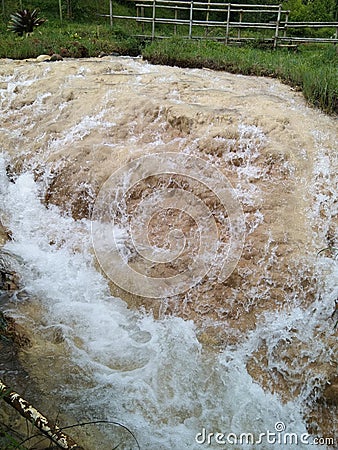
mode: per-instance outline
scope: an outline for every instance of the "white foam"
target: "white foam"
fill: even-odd
[[[71,366],[83,369],[86,376],[67,386],[67,381],[61,384],[61,394],[77,417],[115,419],[127,425],[134,433],[144,449],[153,450],[199,449],[205,447],[195,441],[195,435],[205,429],[209,432],[260,434],[269,430],[273,433],[276,422],[285,422],[287,432],[307,433],[302,415],[320,375],[313,361],[330,361],[334,359],[325,345],[325,339],[332,330],[333,322],[330,318],[335,300],[338,296],[338,276],[337,261],[323,256],[318,259],[317,275],[322,281],[320,288],[321,295],[307,310],[294,305],[292,293],[287,300],[289,310],[263,314],[254,330],[236,346],[224,348],[219,354],[208,353],[198,341],[194,324],[176,317],[154,320],[151,314],[130,310],[122,300],[111,296],[107,282],[94,267],[89,221],[75,221],[52,206],[47,209],[40,201],[45,186],[35,184],[32,174],[24,173],[12,184],[6,177],[6,156],[0,160],[1,220],[12,231],[13,239],[4,249],[17,259],[16,269],[33,302],[41,302],[43,321],[37,324],[40,329],[60,328],[71,352]],[[331,149],[325,147],[325,136],[314,133],[321,150],[315,170],[314,203],[308,214],[322,239],[327,234],[337,212],[337,177]],[[236,193],[245,204],[259,206],[260,192],[252,181],[265,176],[255,161],[266,138],[259,128],[242,124],[240,128],[239,148],[236,154],[224,153],[226,159],[242,157],[244,162],[237,172],[242,182],[235,187]],[[263,342],[265,346],[268,367],[288,377],[297,377],[301,371],[308,370],[308,379],[292,402],[284,403],[279,397],[263,390],[248,374],[247,363]],[[48,142],[50,152],[79,141],[98,127],[114,127],[116,123],[105,119],[105,111],[113,101],[114,93],[109,92],[97,112],[84,117],[67,132]],[[8,84],[6,92],[0,91],[3,110],[9,120],[18,112],[9,108],[16,99],[15,87],[37,81],[20,79],[15,74],[5,80]],[[160,68],[132,59],[123,59],[125,66],[141,74],[161,74]],[[37,97],[34,104],[24,106],[25,111],[20,120],[30,113],[38,121],[44,110],[44,99],[51,95],[46,92]],[[309,363],[301,367],[295,359],[285,363],[289,348],[300,341],[303,356]],[[267,240],[263,262],[273,265],[276,257],[273,240]],[[244,445],[239,448],[261,449],[286,448],[282,445],[265,443],[258,445]],[[253,232],[264,219],[258,208],[247,232]],[[249,303],[259,301],[262,294],[253,286],[246,293]],[[163,143],[160,132],[158,138],[145,145],[144,153]],[[70,82],[74,76],[82,80],[89,69],[82,67],[64,82]],[[173,143],[188,153],[196,149],[185,149],[185,138],[173,138]],[[195,70],[193,75],[209,80],[210,72]],[[182,100],[173,89],[169,95],[176,103]],[[214,87],[224,81],[221,75],[215,76]],[[207,448],[235,448],[214,443]],[[163,116],[159,115],[155,120],[162,127]],[[130,135],[128,141],[138,143],[137,137]],[[25,143],[22,131],[18,130],[18,138]],[[320,210],[325,213],[324,220],[318,220]],[[307,444],[298,444],[297,449],[308,448]],[[17,304],[8,305],[15,314]],[[124,237],[123,229],[119,235],[122,246]],[[225,149],[232,143],[224,139]],[[48,172],[43,183],[48,184]],[[182,78],[190,76],[181,71]],[[247,277],[242,268],[243,281]]]
[[[62,216],[56,208],[46,209],[39,201],[39,189],[30,174],[22,174],[13,185],[6,179],[5,160],[1,157],[1,199],[2,219],[13,233],[13,240],[6,245],[6,250],[16,256],[21,262],[19,270],[22,282],[31,296],[39,298],[45,310],[44,325],[61,327],[72,353],[72,364],[84,369],[96,388],[87,388],[85,383],[76,390],[74,386],[63,387],[65,396],[73,399],[72,410],[79,416],[88,414],[90,409],[96,418],[117,419],[129,427],[136,435],[142,448],[175,450],[201,448],[194,438],[203,428],[211,432],[253,433],[256,437],[260,432],[273,431],[276,422],[283,421],[290,433],[306,433],[301,407],[309,392],[303,393],[292,402],[283,404],[277,396],[266,392],[250,378],[246,366],[249,357],[264,339],[269,349],[269,364],[282,368],[274,350],[279,343],[294,339],[295,335],[309,346],[315,358],[320,356],[321,348],[314,331],[327,310],[319,304],[316,314],[296,308],[286,313],[267,313],[261,323],[242,345],[235,348],[227,348],[219,355],[205,353],[197,339],[193,323],[172,317],[156,321],[148,314],[130,311],[122,300],[110,296],[106,282],[94,268],[90,248],[90,235],[87,221],[75,222],[71,218]],[[271,444],[264,443],[258,448],[271,449]],[[209,448],[220,448],[214,442]],[[275,443],[274,448],[286,448]],[[325,321],[320,325],[325,331]],[[297,448],[307,448],[301,443]],[[255,449],[254,444],[245,447]]]

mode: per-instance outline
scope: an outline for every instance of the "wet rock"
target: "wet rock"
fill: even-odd
[[[2,251],[0,254],[0,290],[9,292],[8,291],[12,292],[18,289],[18,277],[15,272],[11,270],[10,265],[6,256],[6,252]],[[5,245],[7,241],[11,239],[10,232],[3,226],[0,221],[0,249]]]
[[[0,291],[5,291],[10,297],[14,293],[19,289],[19,277],[11,268],[6,257],[6,253],[0,255]]]
[[[0,223],[0,247],[2,247],[9,239],[10,241],[10,232],[3,226],[1,222]]]
[[[334,405],[338,406],[338,376],[337,376],[331,379],[328,384],[325,388],[323,392],[323,396],[327,404]]]
[[[16,323],[14,319],[0,312],[0,337],[10,341],[14,343],[18,347],[31,347],[31,342],[21,326],[17,323]]]
[[[50,57],[49,61],[63,61],[63,57],[59,54],[54,54]]]
[[[18,277],[14,272],[10,272],[4,271],[1,268],[0,275],[0,289],[6,291],[15,292],[18,288]]]
[[[47,55],[41,54],[43,55],[39,55],[36,59],[37,62],[40,62],[49,61],[51,57],[49,56],[51,55]]]

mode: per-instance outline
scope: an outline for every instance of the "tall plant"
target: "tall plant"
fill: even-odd
[[[24,9],[10,15],[10,21],[8,27],[9,30],[21,36],[27,34],[32,33],[35,28],[43,24],[46,20],[46,19],[38,17],[38,13],[37,9],[32,10]]]

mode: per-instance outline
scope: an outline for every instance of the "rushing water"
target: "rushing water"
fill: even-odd
[[[94,79],[86,78],[95,66],[72,62],[60,81],[51,79],[50,66],[23,65],[2,71],[3,126],[1,132],[3,153],[0,162],[1,196],[1,218],[13,238],[3,247],[20,279],[21,291],[17,293],[3,307],[32,330],[33,348],[21,357],[31,375],[48,394],[47,401],[54,402],[74,421],[103,420],[119,422],[132,431],[142,449],[171,450],[209,448],[254,449],[326,447],[314,443],[315,436],[323,437],[320,418],[310,415],[325,383],[335,372],[336,348],[333,312],[338,293],[338,269],[334,254],[337,237],[337,157],[332,151],[336,136],[321,115],[317,127],[303,136],[300,128],[291,130],[291,138],[300,146],[299,155],[276,159],[269,165],[260,159],[277,133],[276,141],[282,146],[289,141],[279,129],[287,114],[298,114],[313,126],[312,112],[297,104],[282,86],[280,93],[273,84],[257,86],[250,79],[247,95],[235,95],[231,104],[241,119],[236,123],[227,109],[225,120],[216,99],[224,95],[224,105],[230,106],[228,92],[240,89],[241,77],[226,78],[208,71],[183,72],[178,69],[153,68],[136,60],[104,61],[104,71],[98,61]],[[67,210],[70,193],[64,190],[69,175],[70,187],[78,175],[93,199],[97,196],[94,179],[98,185],[121,163],[119,144],[128,156],[153,153],[154,148],[170,151],[175,147],[188,156],[210,148],[204,163],[221,170],[226,163],[235,174],[227,173],[243,206],[247,239],[243,253],[259,249],[252,265],[248,257],[239,263],[240,285],[232,284],[219,294],[212,273],[206,283],[207,288],[193,287],[171,304],[168,298],[152,300],[158,311],[154,316],[151,307],[138,307],[112,295],[107,278],[99,271],[92,247],[90,218],[73,219]],[[123,427],[111,425],[103,428],[99,438],[91,427],[86,436],[88,449],[109,449],[121,441],[120,448],[137,448],[135,441]],[[254,120],[252,98],[263,100],[267,94],[277,109],[271,109],[271,124],[260,113]],[[153,72],[163,94],[155,115],[144,99],[155,91]],[[105,95],[96,91],[99,77],[108,75],[112,81],[106,84]],[[338,424],[333,420],[324,426],[328,438],[335,438]],[[190,92],[189,111],[169,109],[183,107],[186,101],[180,83]],[[116,149],[116,156],[103,162],[97,156],[101,144],[103,154]],[[92,90],[93,100],[79,100],[74,93]],[[206,337],[211,330],[224,337],[212,345]],[[264,211],[264,203],[279,193],[287,202],[272,202]],[[137,86],[133,94],[138,101],[127,103],[129,85]],[[79,159],[76,169],[62,174],[68,163]],[[66,109],[75,102],[74,111],[80,111],[76,119]],[[164,113],[161,109],[164,95],[171,105]],[[286,111],[273,118],[284,99]],[[90,152],[80,153],[80,148],[90,148],[95,154],[90,164]],[[206,102],[213,89],[216,97],[212,106]],[[52,188],[61,173],[62,180],[58,188]],[[219,130],[231,127],[232,131],[226,135]],[[311,150],[304,144],[311,135]],[[278,219],[268,216],[274,208]],[[317,256],[326,243],[329,249]],[[282,299],[275,293],[284,291]],[[254,240],[263,235],[260,244]],[[124,93],[124,102],[117,100]],[[32,86],[38,86],[32,95]]]

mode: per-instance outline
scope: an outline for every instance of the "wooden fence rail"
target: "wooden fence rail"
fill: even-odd
[[[102,15],[110,18],[110,24],[113,25],[113,19],[133,20],[142,25],[142,34],[137,36],[150,39],[170,37],[159,34],[157,24],[173,25],[173,34],[177,34],[178,26],[185,26],[188,38],[223,40],[226,43],[253,40],[253,37],[243,36],[242,30],[271,30],[269,37],[259,39],[272,42],[274,49],[278,45],[287,42],[293,43],[308,42],[338,43],[338,22],[289,22],[289,10],[283,10],[281,5],[251,5],[213,2],[209,0],[205,2],[190,0],[135,0],[136,16],[121,16],[113,14],[113,8],[111,0],[109,15]],[[287,36],[288,30],[301,29],[306,28],[314,29],[325,28],[334,28],[334,33],[331,38],[316,38]],[[145,33],[145,24],[151,24],[150,32]],[[195,34],[204,29],[204,35]],[[217,30],[217,35],[212,34],[212,29]],[[259,15],[259,22],[255,21]]]

